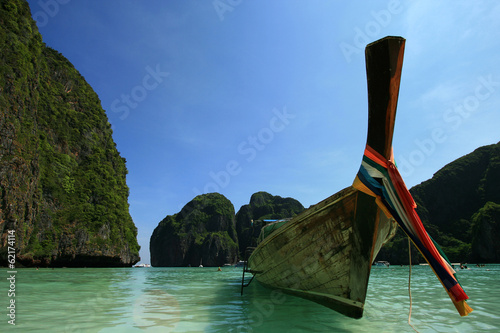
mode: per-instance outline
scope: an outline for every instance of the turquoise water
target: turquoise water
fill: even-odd
[[[391,266],[390,268],[374,268],[371,274],[364,317],[358,320],[351,319],[311,302],[263,288],[255,280],[240,297],[241,268],[225,268],[219,273],[216,268],[165,268],[63,269],[18,269],[15,278],[15,297],[8,297],[9,285],[7,269],[0,270],[0,304],[1,314],[0,331],[37,332],[415,332],[407,323],[409,306],[408,287],[408,267]],[[419,332],[500,332],[500,265],[488,265],[485,267],[459,271],[459,278],[470,298],[469,304],[475,311],[467,317],[460,317],[437,279],[427,266],[413,266],[411,283],[412,297],[412,323]],[[15,299],[15,326],[8,324],[9,299]]]

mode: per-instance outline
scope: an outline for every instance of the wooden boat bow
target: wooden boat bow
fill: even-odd
[[[366,62],[368,93],[368,126],[367,143],[361,166],[353,185],[346,188],[304,211],[283,225],[267,233],[248,259],[248,269],[243,270],[252,273],[261,284],[319,303],[352,318],[362,318],[372,262],[383,244],[394,235],[397,222],[409,236],[429,262],[447,289],[459,312],[464,315],[471,311],[464,302],[467,297],[432,244],[423,226],[418,226],[419,219],[414,210],[414,203],[397,171],[392,159],[392,143],[404,52],[405,39],[400,37],[387,37],[366,46]],[[412,234],[417,229],[418,235]]]

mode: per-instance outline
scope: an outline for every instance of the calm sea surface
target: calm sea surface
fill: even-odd
[[[73,269],[18,269],[15,275],[15,298],[8,296],[10,284],[7,268],[0,270],[0,304],[1,314],[0,331],[39,332],[395,332],[415,332],[408,324],[409,301],[408,292],[408,267],[391,266],[390,268],[374,268],[371,274],[364,317],[358,320],[351,319],[311,302],[277,292],[272,293],[254,281],[240,297],[241,268],[224,267],[221,273],[215,268],[165,268]],[[472,267],[459,271],[459,278],[470,298],[469,304],[475,311],[467,317],[459,316],[441,285],[429,267],[422,266],[413,267],[411,283],[412,299],[412,313],[411,322],[419,332],[500,332],[500,265],[488,265],[481,268]],[[10,299],[15,299],[15,326],[8,324]]]

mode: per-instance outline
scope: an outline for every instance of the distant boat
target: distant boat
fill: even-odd
[[[389,267],[390,265],[391,264],[387,261],[377,261],[372,265],[380,267]]]
[[[142,263],[144,264],[138,264],[132,267],[139,268],[147,268],[152,266],[150,264],[146,264]]]
[[[405,225],[405,221],[413,218],[411,208],[399,209],[409,201],[403,181],[396,178],[387,180],[387,173],[399,175],[392,161],[392,142],[405,42],[402,37],[387,37],[366,46],[366,63],[368,87],[368,104],[369,110],[367,143],[362,165],[353,185],[311,207],[289,221],[279,221],[263,227],[258,245],[251,254],[243,271],[242,290],[245,285],[245,272],[250,272],[262,284],[321,304],[350,317],[362,318],[370,272],[373,261],[383,244],[394,235],[398,223],[422,252],[428,261],[438,261],[434,257],[426,256],[430,246],[414,234],[415,230],[429,235],[417,227]],[[472,310],[463,302],[467,297],[447,275],[441,274],[444,264],[439,260],[439,265],[434,268],[440,279],[446,281],[448,293],[463,316]],[[392,186],[397,186],[398,192],[394,195],[391,191]],[[395,197],[385,197],[387,190]],[[419,246],[423,241],[425,246]]]

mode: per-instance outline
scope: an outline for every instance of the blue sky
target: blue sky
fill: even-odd
[[[365,144],[367,123],[367,102],[364,46],[389,34],[407,38],[394,140],[394,154],[408,188],[428,179],[443,166],[481,146],[500,142],[500,34],[500,3],[492,1],[367,1],[363,2],[263,0],[153,1],[125,0],[29,0],[31,11],[46,44],[60,52],[71,61],[97,93],[112,125],[118,149],[127,160],[130,212],[139,232],[142,262],[149,263],[149,239],[155,227],[165,216],[175,214],[197,194],[215,191],[224,194],[234,205],[237,212],[257,190],[296,199],[307,207],[350,185],[359,167]]]

